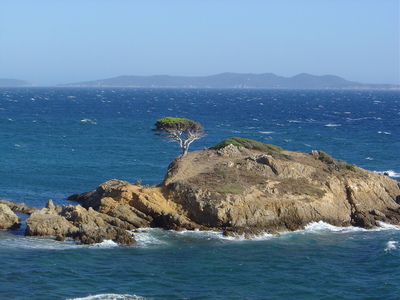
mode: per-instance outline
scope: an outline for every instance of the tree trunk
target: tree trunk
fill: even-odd
[[[183,154],[182,152],[181,158],[185,157],[187,155],[188,151],[188,147],[183,147],[185,148],[181,148],[183,149]]]

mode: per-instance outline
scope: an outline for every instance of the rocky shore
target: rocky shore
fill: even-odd
[[[164,180],[159,186],[149,187],[114,179],[103,183],[93,191],[72,195],[69,199],[78,205],[56,206],[50,200],[45,208],[36,209],[6,201],[0,201],[0,227],[10,229],[18,227],[19,219],[13,212],[29,213],[29,217],[26,221],[26,236],[53,236],[60,240],[68,238],[79,240],[83,245],[112,240],[122,245],[131,245],[135,243],[134,230],[139,228],[158,227],[176,230],[222,230],[226,235],[250,237],[267,232],[276,233],[301,229],[311,222],[323,221],[336,226],[357,226],[365,228],[375,228],[381,222],[400,225],[400,183],[386,176],[365,170],[344,162],[338,161],[322,151],[307,153],[285,151],[277,147],[243,139],[222,143],[211,149],[189,153],[185,158],[177,158],[170,165]]]

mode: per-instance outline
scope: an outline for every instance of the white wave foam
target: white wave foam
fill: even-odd
[[[390,177],[400,177],[400,173],[398,173],[392,170],[389,170],[385,171],[373,171],[382,175],[386,175]]]
[[[93,295],[85,297],[77,298],[68,298],[65,300],[142,300],[149,299],[141,296],[126,294],[99,294],[97,295]]]
[[[377,222],[379,226],[380,227],[375,228],[374,230],[378,231],[383,230],[400,230],[400,226],[399,225],[395,225],[386,223],[379,221],[377,221]]]
[[[138,232],[132,232],[136,241],[137,242],[136,247],[143,247],[145,248],[150,246],[167,244],[157,236],[157,232],[161,232],[161,229],[153,228],[146,228]]]
[[[105,240],[101,243],[97,243],[97,244],[90,245],[91,248],[114,248],[118,247],[118,243],[115,242],[111,240]]]
[[[353,226],[347,227],[338,227],[322,221],[317,221],[319,222],[312,222],[305,226],[304,232],[318,233],[331,232],[351,232],[360,231],[364,231],[366,230],[358,227],[351,227]]]
[[[391,133],[390,132],[382,131],[378,131],[379,134],[383,134],[390,135]]]
[[[264,134],[271,134],[276,132],[273,131],[259,131],[259,133]]]
[[[268,240],[274,237],[276,237],[276,235],[270,234],[266,232],[264,234],[248,237],[250,236],[246,236],[246,234],[231,236],[226,236],[222,235],[222,232],[219,236],[219,238],[223,240],[239,242],[242,241],[263,241]]]
[[[0,243],[0,247],[3,248],[28,249],[56,250],[61,250],[76,249],[83,246],[78,245],[73,241],[65,241],[63,242],[57,241],[53,238],[45,237],[33,237],[15,236],[11,234],[6,236],[2,236]]]
[[[341,126],[341,124],[337,124],[329,123],[330,124],[326,124],[325,127],[336,127]]]
[[[393,251],[391,250],[396,250],[397,248],[397,246],[398,242],[396,241],[389,241],[388,243],[387,241],[386,248],[383,250],[386,252]]]
[[[80,122],[85,123],[93,124],[97,124],[97,122],[96,121],[91,119],[86,118],[81,120],[80,121]]]

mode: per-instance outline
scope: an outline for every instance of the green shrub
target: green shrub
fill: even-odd
[[[330,170],[342,170],[344,169],[356,172],[356,166],[352,164],[350,164],[344,161],[340,161],[335,159],[330,155],[323,151],[318,151],[319,156],[318,159],[328,164],[329,165],[328,168]]]
[[[309,185],[304,193],[310,196],[314,196],[318,198],[322,198],[325,195],[326,191],[313,186]]]
[[[217,190],[217,192],[222,193],[239,194],[243,193],[244,189],[243,187],[236,185],[226,185],[219,187]]]
[[[214,150],[218,150],[223,148],[231,144],[235,146],[242,147],[244,147],[248,149],[253,149],[265,152],[272,151],[276,151],[278,152],[284,150],[280,147],[275,145],[267,144],[253,140],[244,138],[236,137],[232,137],[225,140],[210,148],[210,149]]]
[[[319,160],[320,160],[328,164],[334,164],[336,161],[332,156],[323,151],[318,151],[319,156]]]

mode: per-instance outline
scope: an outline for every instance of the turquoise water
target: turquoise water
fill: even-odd
[[[66,198],[71,194],[91,190],[104,181],[115,178],[152,185],[161,182],[170,161],[180,153],[177,145],[165,142],[150,132],[156,120],[165,116],[184,117],[200,122],[206,128],[207,136],[193,143],[191,151],[209,147],[231,136],[247,137],[295,151],[323,150],[335,157],[373,171],[387,172],[395,179],[400,179],[400,162],[398,154],[400,143],[400,91],[282,90],[221,90],[32,88],[4,89],[0,91],[0,198],[42,207],[50,197],[58,204],[71,204]],[[130,247],[119,247],[111,242],[89,246],[79,246],[72,242],[57,242],[49,238],[24,238],[22,229],[16,232],[0,231],[0,299],[305,299],[400,299],[400,227],[393,226],[370,231],[353,228],[339,228],[316,222],[302,231],[252,240],[227,239],[217,232],[172,232],[153,228],[137,235],[138,245]]]

